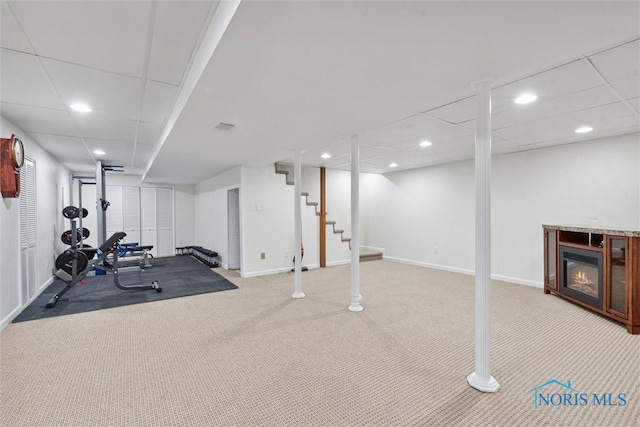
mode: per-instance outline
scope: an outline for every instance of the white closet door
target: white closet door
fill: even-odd
[[[106,186],[106,199],[110,204],[106,212],[106,239],[109,239],[114,233],[123,231],[123,214],[122,191],[122,186]],[[125,237],[124,242],[128,241],[127,237]]]
[[[158,204],[157,213],[157,230],[158,246],[157,250],[158,256],[168,256],[174,254],[173,235],[173,190],[169,188],[158,188],[157,191]]]
[[[140,188],[141,210],[141,226],[140,245],[153,245],[154,249],[150,252],[155,256],[157,256],[157,223],[156,219],[157,205],[157,197],[156,188],[149,188],[144,187]]]
[[[21,193],[19,197],[20,216],[21,284],[21,301],[23,306],[29,303],[30,300],[37,295],[38,290],[37,265],[37,229],[36,216],[37,212],[36,199],[36,174],[35,162],[30,159],[25,159],[25,163],[21,169],[20,180]]]
[[[123,187],[122,190],[123,214],[123,230],[127,235],[125,239],[126,242],[139,243],[140,239],[140,187]]]

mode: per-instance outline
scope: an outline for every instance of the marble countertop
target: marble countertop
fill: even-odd
[[[565,231],[586,233],[599,234],[603,234],[615,236],[636,237],[640,237],[640,230],[636,229],[610,228],[606,228],[590,226],[576,225],[542,225],[544,229]]]

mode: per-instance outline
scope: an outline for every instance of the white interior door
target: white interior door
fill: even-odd
[[[114,233],[123,231],[124,227],[123,220],[123,213],[122,190],[122,186],[106,186],[106,199],[110,204],[106,212],[106,239],[109,239]],[[122,243],[129,242],[128,236],[127,236]]]
[[[19,197],[20,215],[20,232],[21,286],[21,301],[23,306],[27,305],[33,297],[37,295],[38,291],[37,262],[37,228],[36,217],[37,211],[36,200],[36,170],[35,161],[27,158],[21,170],[20,177],[21,192]]]
[[[169,188],[157,188],[157,252],[158,256],[169,256],[174,254],[173,235],[173,190]]]
[[[127,235],[125,239],[126,242],[139,243],[141,239],[140,230],[141,230],[140,205],[140,187],[122,187],[123,217],[123,230]]]
[[[228,190],[228,253],[227,268],[231,270],[236,270],[240,269],[240,235],[239,202],[239,189]]]
[[[157,243],[158,245],[157,236],[157,195],[156,188],[140,187],[141,212],[141,224],[140,245],[153,245],[154,249],[150,252],[155,256],[157,256]]]

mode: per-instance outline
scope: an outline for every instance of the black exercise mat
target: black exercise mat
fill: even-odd
[[[119,282],[124,285],[132,285],[151,284],[155,279],[163,290],[159,294],[154,290],[121,290],[115,286],[112,274],[86,277],[86,285],[77,284],[63,295],[53,308],[47,310],[45,306],[52,296],[64,288],[66,284],[58,278],[12,322],[18,322],[78,313],[135,304],[234,289],[238,287],[190,256],[172,256],[152,259],[152,267],[142,270],[136,268],[119,271]]]

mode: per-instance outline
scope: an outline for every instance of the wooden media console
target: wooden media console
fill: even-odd
[[[543,225],[544,235],[544,290],[546,294],[552,293],[583,306],[626,325],[628,332],[632,334],[640,334],[640,231],[636,231],[567,226]]]

